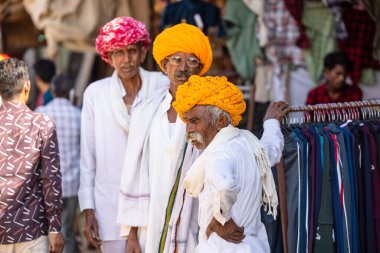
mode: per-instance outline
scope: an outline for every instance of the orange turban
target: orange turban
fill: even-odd
[[[163,71],[165,67],[161,65],[163,59],[177,52],[192,53],[199,59],[203,66],[200,72],[200,75],[203,75],[210,67],[213,59],[211,47],[207,36],[198,28],[192,25],[182,23],[166,29],[158,35],[154,41],[153,46],[153,56],[156,61]]]
[[[214,105],[230,114],[233,126],[238,125],[246,108],[246,106],[243,95],[239,88],[233,84],[227,81],[227,77],[210,77],[212,76],[202,77],[193,74],[188,81],[181,85],[179,85],[176,94],[176,99],[173,103],[174,108],[178,113],[182,120],[183,118],[183,114],[196,105]]]

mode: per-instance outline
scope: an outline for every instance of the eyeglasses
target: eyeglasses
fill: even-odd
[[[169,61],[170,64],[176,66],[177,66],[181,65],[183,61],[185,61],[187,66],[190,67],[194,68],[198,66],[200,62],[197,58],[193,57],[188,57],[190,58],[185,59],[179,56],[170,56],[172,57],[168,57]]]

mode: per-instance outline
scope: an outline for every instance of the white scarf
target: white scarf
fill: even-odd
[[[205,180],[205,165],[212,150],[221,144],[240,135],[247,139],[251,145],[249,147],[255,156],[260,173],[263,190],[262,202],[266,212],[268,208],[268,214],[272,214],[275,220],[277,215],[278,198],[276,190],[273,175],[269,163],[269,159],[267,153],[257,137],[247,130],[241,130],[230,125],[222,129],[218,132],[212,141],[203,152],[188,171],[183,182],[183,185],[189,195],[196,198],[202,190]],[[220,217],[215,217],[218,221]],[[215,207],[219,210],[220,210],[220,207]]]
[[[119,77],[115,70],[111,78],[111,105],[113,114],[116,121],[128,134],[131,121],[131,116],[122,97],[122,93],[123,86]],[[139,94],[144,100],[151,94],[160,86],[164,87],[168,85],[168,81],[166,77],[160,72],[149,72],[140,67],[139,69],[139,73],[141,80],[141,88]]]

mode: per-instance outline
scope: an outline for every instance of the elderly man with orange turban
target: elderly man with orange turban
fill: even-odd
[[[264,124],[264,134],[260,141],[249,131],[236,128],[245,109],[245,104],[242,92],[224,77],[209,77],[191,76],[189,80],[178,88],[173,106],[180,116],[186,123],[187,139],[197,148],[204,151],[187,172],[183,182],[184,187],[190,196],[199,198],[199,243],[194,253],[241,253],[270,252],[266,231],[260,217],[260,209],[262,202],[269,212],[275,219],[278,201],[272,173],[270,167],[279,162],[284,142],[279,125],[279,121],[288,111],[289,106],[284,102],[273,103],[269,106]],[[238,244],[212,233],[214,226],[223,225],[232,218],[239,226],[244,227],[244,240]]]
[[[143,23],[129,17],[117,17],[103,26],[96,40],[96,49],[104,61],[115,69],[112,76],[90,84],[84,94],[83,107],[81,119],[81,147],[80,170],[80,185],[78,193],[80,208],[84,215],[84,234],[89,242],[101,248],[102,252],[124,253],[126,249],[126,239],[120,236],[120,226],[116,220],[118,205],[118,197],[123,166],[125,149],[130,136],[129,132],[131,117],[135,112],[135,108],[162,86],[167,87],[169,82],[166,76],[159,72],[149,72],[140,67],[145,58],[151,40],[148,31]]]
[[[186,128],[184,122],[180,119],[172,106],[177,88],[186,81],[193,73],[202,75],[207,72],[212,62],[212,52],[208,38],[197,27],[186,24],[179,24],[165,30],[157,36],[153,44],[153,56],[170,81],[170,87],[161,89],[139,107],[132,118],[130,130],[130,138],[127,146],[120,194],[118,220],[122,225],[122,236],[128,236],[127,252],[193,252],[196,246],[198,229],[197,220],[197,202],[185,193],[182,183],[184,175],[191,165],[194,159],[199,156],[199,152],[186,142],[185,137]],[[233,230],[241,229],[231,222],[229,227]]]

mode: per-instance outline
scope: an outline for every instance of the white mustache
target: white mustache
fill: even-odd
[[[192,133],[187,133],[186,138],[188,139],[186,140],[192,141],[196,141],[200,143],[204,143],[203,136],[198,132],[190,132]]]

